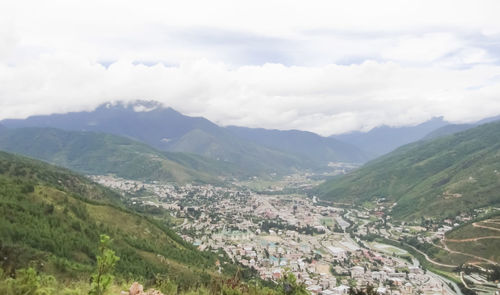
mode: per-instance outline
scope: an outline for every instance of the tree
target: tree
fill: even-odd
[[[365,290],[353,288],[352,286],[349,290],[349,295],[376,295],[378,294],[374,287],[370,285],[368,285]]]
[[[301,283],[298,283],[296,278],[294,274],[288,271],[286,271],[283,275],[283,277],[280,283],[280,289],[282,294],[291,295],[304,295],[308,294],[307,290],[305,285]]]
[[[97,258],[97,268],[95,273],[91,277],[92,281],[90,290],[88,294],[91,295],[104,295],[111,284],[114,278],[112,274],[114,267],[116,263],[119,259],[119,257],[115,255],[115,252],[109,248],[111,241],[110,237],[106,235],[100,235],[99,255],[100,254]]]

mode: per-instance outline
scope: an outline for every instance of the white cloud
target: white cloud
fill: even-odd
[[[303,129],[326,135],[359,129],[366,130],[381,124],[397,126],[422,122],[434,116],[444,116],[447,120],[460,122],[473,120],[500,113],[500,81],[491,80],[500,74],[500,66],[477,66],[467,69],[423,68],[419,67],[409,68],[393,63],[368,62],[358,65],[327,65],[319,67],[302,67],[271,64],[233,68],[221,63],[214,63],[204,60],[182,64],[177,67],[135,65],[130,62],[117,62],[107,68],[72,56],[56,57],[46,56],[35,64],[29,63],[14,67],[2,66],[0,73],[1,96],[0,117],[22,117],[36,113],[62,112],[93,108],[104,101],[119,100],[154,99],[187,114],[204,116],[223,125],[238,125],[284,129]],[[491,81],[483,86],[483,81]]]
[[[353,130],[366,130],[382,124],[395,125],[416,124],[437,115],[456,122],[470,121],[500,113],[500,74],[498,45],[500,41],[500,1],[411,1],[397,0],[375,1],[237,1],[183,1],[174,3],[156,0],[138,1],[77,1],[73,0],[35,1],[3,1],[0,8],[0,118],[21,117],[36,114],[90,109],[105,101],[147,99],[158,100],[187,114],[204,116],[219,123],[272,128],[309,130],[326,135]],[[99,63],[112,63],[107,69]]]

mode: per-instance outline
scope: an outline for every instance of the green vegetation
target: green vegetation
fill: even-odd
[[[181,290],[178,285],[167,277],[158,277],[149,287],[160,291],[166,295],[207,295],[211,294],[216,295],[304,295],[308,294],[304,284],[297,283],[295,276],[289,273],[285,273],[284,277],[276,284],[268,286],[263,285],[259,282],[253,281],[247,283],[243,282],[236,276],[229,279],[216,279],[205,285],[192,287],[188,290]],[[2,295],[69,295],[118,294],[124,290],[128,290],[132,282],[124,282],[120,284],[109,285],[109,289],[105,290],[100,293],[96,293],[93,288],[83,281],[64,282],[56,279],[55,277],[38,272],[33,268],[19,269],[13,276],[6,276],[0,268],[0,291]]]
[[[159,223],[120,207],[118,195],[67,170],[29,159],[0,152],[0,255],[3,259],[1,265],[5,276],[14,277],[19,270],[31,267],[45,275],[52,275],[63,281],[73,281],[88,280],[92,271],[98,263],[98,256],[103,254],[96,249],[102,232],[114,240],[110,248],[121,259],[116,262],[115,274],[120,281],[135,280],[153,280],[158,273],[166,274],[183,290],[208,283],[214,278],[235,273],[236,265],[224,262],[223,274],[218,275],[215,261],[228,262],[226,255],[221,257],[211,252],[199,252],[191,245],[185,242],[172,231]]]
[[[119,257],[116,256],[114,251],[109,248],[110,244],[110,240],[109,236],[105,235],[101,235],[100,238],[99,252],[99,256],[97,256],[97,268],[95,273],[91,277],[91,281],[92,281],[89,293],[89,295],[104,295],[109,288],[113,281],[113,277],[112,273],[114,269],[116,262],[119,261]]]
[[[247,137],[229,128],[223,128],[202,117],[192,117],[186,116],[170,108],[163,107],[160,103],[152,101],[136,101],[131,103],[119,102],[107,102],[89,112],[82,112],[36,116],[23,119],[2,120],[2,124],[8,128],[33,127],[49,127],[77,131],[86,130],[107,133],[122,136],[139,141],[160,150],[197,154],[209,158],[223,166],[227,164],[238,167],[237,172],[245,176],[262,176],[269,173],[288,174],[298,168],[315,168],[319,166],[325,168],[329,161],[361,162],[366,158],[359,149],[331,138],[324,138],[310,132],[252,129],[270,140],[263,140],[252,136]],[[149,109],[149,111],[137,111],[138,108]]]
[[[500,247],[500,228],[497,227],[500,222],[500,217],[496,216],[496,217],[476,221],[457,228],[447,233],[445,242],[449,249],[458,252],[473,255],[468,257],[468,262],[476,262],[479,260],[472,256],[476,256],[484,258],[494,262],[500,262],[500,254],[498,250]],[[487,261],[480,260],[483,264]]]
[[[114,174],[120,177],[128,179],[170,181],[179,183],[192,182],[202,182],[217,183],[221,181],[213,175],[230,176],[239,176],[239,170],[229,163],[208,159],[200,156],[182,153],[172,153],[159,151],[145,144],[126,138],[108,134],[91,132],[67,131],[49,128],[22,128],[20,129],[7,129],[0,131],[0,149],[25,155],[88,174]]]
[[[459,212],[463,212],[471,209],[499,205],[498,191],[500,191],[500,123],[490,123],[459,133],[429,141],[422,141],[404,146],[389,154],[367,164],[363,167],[345,176],[331,180],[319,186],[318,191],[320,197],[330,200],[345,202],[361,203],[383,197],[392,202],[398,202],[391,213],[396,219],[417,220],[422,216],[443,218],[456,216]]]
[[[312,163],[306,159],[301,157],[259,145],[249,141],[233,136],[230,132],[224,131],[213,133],[198,129],[194,129],[184,135],[170,146],[168,150],[188,152],[219,160],[219,161],[232,163],[241,168],[252,175],[262,175],[272,173],[276,173],[281,174],[288,173],[296,168],[310,168]]]

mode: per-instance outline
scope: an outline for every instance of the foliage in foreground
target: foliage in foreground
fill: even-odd
[[[61,280],[86,281],[97,264],[99,234],[106,234],[115,241],[110,248],[121,258],[116,264],[116,278],[122,281],[134,280],[151,282],[157,273],[166,274],[184,290],[211,282],[213,276],[219,275],[215,266],[217,259],[224,267],[222,275],[234,274],[236,265],[230,263],[227,257],[219,257],[217,253],[197,251],[195,247],[186,242],[164,224],[123,208],[120,204],[119,195],[70,171],[44,163],[6,153],[0,151],[0,256],[2,260],[0,264],[6,276],[15,277],[16,270],[32,267],[45,274],[50,274]]]
[[[95,273],[91,277],[92,281],[90,290],[88,295],[104,295],[110,286],[114,278],[112,274],[116,263],[120,259],[115,254],[113,250],[109,249],[110,243],[110,237],[106,235],[100,235],[100,243],[99,250],[100,254],[97,258],[97,268]]]
[[[89,287],[88,283],[82,281],[74,282],[61,282],[52,276],[37,272],[34,268],[30,268],[17,270],[13,276],[6,276],[0,268],[0,294],[5,295],[88,295],[100,294],[98,295],[117,294],[122,290],[127,290],[131,283],[109,285],[104,288],[96,288],[95,281]],[[176,294],[185,295],[292,295],[304,295],[309,294],[306,290],[304,285],[297,282],[295,276],[287,273],[278,284],[271,286],[264,286],[260,283],[255,281],[246,283],[241,281],[237,278],[214,280],[208,284],[192,288],[184,291],[180,289],[179,285],[168,278],[157,279],[151,287],[162,292],[165,295],[172,295]]]

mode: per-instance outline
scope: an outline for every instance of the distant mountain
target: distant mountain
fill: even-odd
[[[270,146],[265,146],[258,142],[233,134],[231,130],[220,127],[204,118],[185,116],[170,108],[164,108],[159,103],[139,101],[133,104],[105,104],[90,112],[81,112],[30,117],[26,119],[15,119],[3,120],[1,123],[10,128],[33,127],[49,127],[77,131],[90,131],[114,134],[138,140],[159,149],[168,151],[194,153],[224,162],[232,163],[246,170],[249,174],[272,173],[287,173],[296,169],[313,168],[319,164],[301,154],[293,153]],[[357,162],[364,159],[361,153],[354,147],[352,152],[346,152],[347,146],[338,143],[329,145],[327,158],[332,161]],[[323,162],[319,165],[327,166],[327,162]]]
[[[446,125],[433,131],[426,135],[423,139],[425,140],[434,139],[440,137],[449,135],[467,130],[478,126],[484,124],[494,122],[500,120],[500,116],[494,116],[496,117],[491,117],[483,119],[477,122],[468,124],[452,124]]]
[[[361,168],[347,175],[326,182],[317,189],[321,198],[338,201],[360,203],[382,197],[397,203],[393,211],[394,217],[402,219],[415,219],[422,216],[439,217],[452,217],[462,211],[491,205],[496,206],[500,205],[498,194],[500,190],[500,121],[483,125],[461,132],[431,140],[418,142],[404,146],[367,164]]]
[[[356,146],[370,155],[372,159],[392,151],[401,146],[421,139],[431,132],[448,124],[441,118],[435,118],[433,119],[415,126],[395,127],[383,126],[377,127],[367,132],[362,132],[358,131],[350,133],[332,136],[334,138],[346,143]]]
[[[339,162],[347,159],[351,162],[362,163],[368,159],[367,155],[355,146],[340,141],[334,138],[323,137],[311,132],[295,130],[290,130],[286,131],[257,128],[247,128],[243,127],[229,126],[227,130],[239,137],[267,147],[296,155],[317,163]]]
[[[185,154],[159,151],[145,144],[130,139],[109,134],[83,131],[68,131],[51,128],[19,128],[0,130],[0,149],[21,154],[39,159],[84,173],[91,174],[110,174],[129,179],[170,181],[179,183],[192,182],[202,182],[217,183],[221,180],[216,176],[237,176],[238,169],[228,163],[206,159],[200,156]]]
[[[0,151],[0,252],[2,256],[2,267],[6,272],[35,265],[38,271],[63,277],[65,280],[86,277],[95,269],[100,234],[106,234],[113,239],[111,247],[121,259],[117,262],[114,274],[121,279],[136,277],[153,280],[158,273],[168,273],[170,279],[190,283],[185,287],[194,287],[211,279],[211,273],[217,273],[216,261],[226,259],[208,251],[202,253],[183,240],[162,222],[158,222],[130,211],[120,205],[118,194],[66,169]],[[232,264],[226,260],[227,268]]]
[[[450,124],[439,128],[431,132],[424,137],[423,140],[429,140],[434,139],[445,136],[460,132],[476,127],[478,125],[472,124]]]
[[[175,141],[190,131],[198,129],[214,134],[222,132],[218,126],[203,118],[185,116],[170,108],[164,108],[159,103],[146,101],[140,101],[136,103],[127,105],[122,103],[112,104],[111,103],[103,104],[93,111],[89,112],[75,112],[71,113],[36,116],[30,117],[26,119],[11,119],[3,120],[1,123],[7,127],[13,128],[28,127],[49,127],[68,130],[85,131],[91,131],[108,133],[133,138],[160,149],[167,149],[169,141]]]

